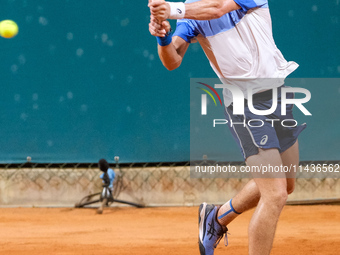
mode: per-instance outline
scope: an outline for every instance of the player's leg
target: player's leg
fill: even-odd
[[[260,198],[260,192],[254,180],[250,180],[246,185],[233,199],[222,205],[218,212],[218,219],[219,223],[226,226],[240,214],[256,206]],[[245,127],[244,125],[234,125],[233,127],[229,126],[232,135],[239,146],[242,153],[245,159],[250,157],[259,153],[259,145],[261,140],[264,135],[275,139],[276,133],[273,127],[269,123],[265,121],[266,117],[264,115],[263,120],[264,126],[260,128]],[[247,108],[245,116],[242,115],[233,115],[233,106],[225,107],[225,116],[228,121],[234,123],[243,123],[245,117],[248,119],[252,119],[261,118],[258,116],[254,116]],[[272,144],[269,146],[276,147],[278,144],[279,140],[267,141]],[[256,138],[260,140],[255,143]],[[270,101],[268,104],[271,105]],[[260,160],[261,156],[258,157]]]
[[[241,213],[256,206],[260,199],[262,193],[255,181],[251,180],[234,198],[223,205],[220,209],[213,205],[201,204],[199,211],[200,238],[199,242],[201,254],[213,254],[216,242],[222,237],[225,229],[223,227],[227,225]],[[263,165],[267,162],[271,166],[278,166],[282,165],[281,157],[277,149],[271,149],[263,150],[259,149],[257,144],[261,141],[263,134],[272,137],[273,140],[268,141],[268,146],[275,147],[279,147],[279,140],[275,140],[276,132],[267,124],[267,129],[259,129],[251,130],[241,125],[237,125],[230,129],[236,141],[239,145],[244,157],[247,158],[247,165]],[[276,189],[270,196],[266,196],[261,204],[266,204],[266,201],[275,200],[274,205],[278,196],[281,209],[276,210],[278,216],[274,217],[273,229],[269,243],[271,245],[266,245],[270,251],[276,227],[276,223],[280,213],[286,201],[287,196],[294,188],[294,178],[286,179],[283,173],[279,181],[270,179]],[[232,115],[232,107],[226,109],[226,119],[231,120],[235,123],[242,123],[242,116],[236,116]],[[289,164],[290,160],[287,160],[292,157],[293,150],[282,153],[286,164]],[[285,144],[290,144],[291,141],[286,141]],[[266,190],[265,185],[261,190]],[[258,141],[254,145],[254,139]],[[271,106],[271,100],[268,104]],[[257,134],[256,131],[262,131]],[[282,192],[283,196],[280,195]]]
[[[292,169],[292,172],[288,173],[286,177],[287,177],[287,190],[288,194],[290,194],[294,191],[295,185],[295,178],[296,174],[295,169],[297,170],[299,165],[299,149],[298,140],[296,140],[296,142],[288,149],[282,153],[281,152],[281,157],[283,165],[288,167]]]
[[[271,249],[278,219],[283,207],[285,204],[288,194],[293,192],[295,185],[295,171],[287,175],[288,179],[278,178],[282,176],[274,176],[277,178],[271,179],[264,179],[260,178],[254,179],[261,194],[261,198],[249,226],[249,254],[270,254]],[[290,167],[295,165],[297,167],[299,163],[299,157],[298,140],[292,146],[280,155],[281,161],[284,166]],[[266,158],[270,158],[275,161],[269,162],[272,166],[281,164],[279,158],[277,150],[268,150],[264,151],[262,149],[259,153],[268,152],[268,156],[262,157],[253,156],[247,159],[247,163],[250,165],[267,162]]]
[[[225,226],[238,216],[238,212],[243,212],[256,206],[260,198],[260,190],[258,185],[254,180],[250,180],[246,185],[232,200],[228,202],[219,209],[217,206],[205,204],[202,204],[199,209],[199,221],[200,235],[199,244],[201,255],[214,254],[214,249],[226,230]],[[275,214],[269,207],[269,217],[272,223],[272,234],[269,235],[269,243],[266,245],[270,251],[278,217],[286,200],[287,190],[285,175],[282,173],[282,178],[276,179],[260,179],[263,180],[268,180],[272,182],[274,186],[270,188],[264,187],[261,189],[268,190],[273,197],[270,199],[265,198],[263,204],[269,201],[275,205]],[[266,163],[272,166],[282,164],[279,152],[275,149],[270,149],[266,150],[259,150],[258,154],[250,157],[246,160],[248,165],[265,165]],[[282,193],[284,195],[280,206],[276,206],[277,198]],[[269,224],[264,224],[258,231],[260,232]]]
[[[250,180],[242,189],[241,191],[236,194],[236,196],[231,199],[221,206],[219,210],[217,215],[218,221],[221,225],[226,226],[238,216],[242,213],[246,211],[255,207],[258,203],[260,196],[259,190],[254,180]]]
[[[224,233],[227,228],[222,228],[227,225],[233,220],[242,213],[256,206],[258,203],[261,197],[259,189],[254,179],[249,181],[237,195],[219,208],[212,205],[202,204],[199,209],[200,215],[199,214],[200,232],[200,248],[201,254],[211,254],[208,252],[213,252],[215,243]],[[286,151],[281,155],[284,162],[283,164],[288,166],[292,163],[296,162],[296,158],[294,161],[294,155],[298,155],[296,151],[297,144],[291,147],[293,148]],[[294,178],[288,178],[286,186],[286,193],[289,194],[294,190]],[[257,164],[260,164],[263,156],[263,150],[260,150],[259,157],[254,158],[258,160]],[[205,235],[211,235],[207,237],[211,244],[203,241]],[[253,158],[251,158],[246,162],[255,164]],[[274,150],[275,158],[279,158],[277,150]],[[272,162],[269,164],[280,164],[280,161],[276,162]],[[281,180],[285,181],[284,176]],[[270,159],[273,155],[269,155]]]
[[[260,199],[260,193],[256,183],[253,179],[246,184],[240,192],[236,194],[236,196],[231,199],[221,206],[217,213],[218,221],[221,225],[226,226],[242,213],[255,207],[256,207]],[[291,194],[294,190],[295,184],[295,178],[290,176],[287,180],[287,194]],[[285,165],[285,163],[282,164]]]
[[[261,195],[260,199],[249,225],[249,255],[265,255],[270,254],[272,246],[278,219],[287,199],[287,182],[284,173],[275,173],[275,175],[270,174],[262,177],[270,177],[268,178],[256,178],[254,179]],[[264,150],[260,149],[258,154],[247,158],[247,165],[254,166],[281,166],[282,164],[280,154],[277,149],[268,149]]]

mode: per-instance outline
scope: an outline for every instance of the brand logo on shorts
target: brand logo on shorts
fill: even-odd
[[[261,145],[265,145],[267,143],[268,139],[268,135],[264,135],[261,139],[260,143]]]

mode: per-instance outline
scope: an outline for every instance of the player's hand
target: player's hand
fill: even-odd
[[[163,0],[152,0],[152,2],[149,1],[148,7],[150,8],[150,11],[153,16],[158,20],[163,21],[168,19],[170,15],[170,5]]]
[[[149,30],[151,35],[160,37],[164,37],[166,34],[166,33],[170,31],[170,25],[168,21],[164,21],[160,23],[152,14],[150,17]]]

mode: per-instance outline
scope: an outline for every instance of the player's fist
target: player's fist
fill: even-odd
[[[161,21],[163,21],[169,18],[170,14],[170,5],[163,0],[152,0],[152,2],[149,1],[148,8],[149,6],[151,14],[158,20]]]
[[[160,22],[152,15],[150,17],[149,30],[150,34],[154,36],[163,37],[167,34],[166,33],[170,31],[170,25],[168,21],[164,21]]]

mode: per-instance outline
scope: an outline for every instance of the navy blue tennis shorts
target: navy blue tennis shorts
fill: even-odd
[[[225,108],[225,116],[228,121],[230,130],[242,153],[245,160],[250,156],[258,154],[260,148],[264,149],[277,148],[281,154],[282,153],[293,145],[296,141],[300,133],[306,128],[306,124],[298,125],[296,120],[294,119],[292,111],[293,105],[286,104],[286,115],[281,115],[281,86],[278,90],[278,99],[276,111],[269,115],[256,115],[251,112],[248,107],[247,100],[245,100],[245,115],[233,115],[233,104]],[[256,110],[267,110],[271,108],[273,103],[272,96],[272,89],[253,95],[253,105]],[[287,98],[294,98],[294,93],[288,93]]]

